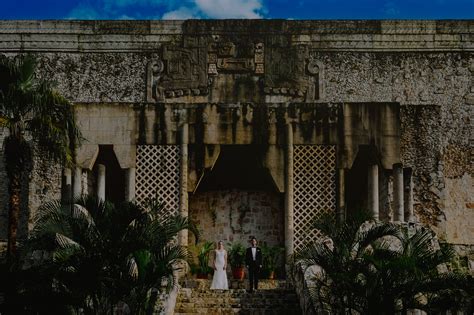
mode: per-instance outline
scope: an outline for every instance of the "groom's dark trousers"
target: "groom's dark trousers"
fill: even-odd
[[[249,289],[251,292],[255,289],[256,290],[258,289],[258,285],[259,275],[262,263],[262,256],[260,248],[256,247],[256,258],[254,261],[251,248],[247,248],[246,255],[246,265],[248,269],[249,273]]]

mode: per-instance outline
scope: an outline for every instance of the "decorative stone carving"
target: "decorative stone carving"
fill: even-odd
[[[318,100],[322,98],[323,92],[323,65],[320,61],[310,58],[307,62],[307,72],[313,79],[313,84],[309,86],[309,89],[307,95],[307,100]]]
[[[255,46],[255,73],[258,74],[264,74],[264,44],[262,43],[257,43]]]
[[[216,75],[220,72],[226,73],[245,72],[243,73],[253,72],[256,74],[264,74],[264,43],[249,44],[244,42],[236,45],[235,43],[229,41],[219,42],[220,37],[215,37],[215,41],[209,45],[208,54],[208,68],[207,73],[211,75]]]
[[[164,68],[164,64],[157,54],[154,54],[151,59],[147,66],[147,101],[150,102],[156,101],[160,101],[164,100],[164,93],[163,89],[159,86],[159,82]]]
[[[305,70],[305,62],[307,55],[307,47],[302,45],[290,47],[285,45],[270,48],[265,55],[267,67],[265,74],[265,83],[264,92],[268,94],[294,95],[293,96],[303,97],[308,89],[310,82]]]
[[[171,98],[189,95],[204,95],[208,93],[208,82],[206,69],[205,52],[202,48],[189,48],[171,47],[165,46],[163,49],[162,60],[155,53],[147,68],[147,102],[160,101],[164,101],[165,98]]]

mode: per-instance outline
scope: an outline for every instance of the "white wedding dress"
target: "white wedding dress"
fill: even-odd
[[[226,270],[224,270],[225,262],[226,252],[223,248],[222,250],[216,250],[215,253],[215,262],[216,270],[214,270],[214,274],[211,286],[211,289],[217,289],[228,290],[228,284]]]

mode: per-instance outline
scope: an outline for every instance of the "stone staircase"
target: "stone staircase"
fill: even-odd
[[[300,309],[299,300],[293,288],[283,280],[261,280],[258,291],[253,293],[248,293],[246,289],[247,281],[233,280],[229,280],[229,284],[230,290],[210,290],[210,280],[203,280],[191,279],[193,280],[183,280],[177,297],[175,309],[175,314],[203,314],[212,315],[241,314],[245,315],[290,314],[295,315],[302,314]]]

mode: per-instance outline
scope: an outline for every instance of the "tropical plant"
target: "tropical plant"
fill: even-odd
[[[282,267],[282,260],[285,248],[280,246],[269,246],[264,242],[261,246],[263,262],[263,269],[265,274],[267,274],[272,279],[275,272],[278,268]]]
[[[179,267],[179,262],[189,258],[186,248],[176,244],[175,239],[178,232],[187,228],[197,235],[197,228],[185,217],[168,215],[162,203],[151,200],[143,206],[128,202],[115,206],[111,203],[102,201],[91,197],[85,197],[76,201],[72,208],[61,205],[59,201],[46,204],[39,209],[34,228],[28,244],[29,252],[33,250],[51,253],[42,265],[50,267],[50,286],[54,287],[56,294],[66,296],[66,302],[77,309],[81,308],[88,314],[111,314],[114,307],[121,302],[126,303],[133,314],[147,314],[153,310],[162,287],[165,282],[168,290],[176,284],[175,273]]]
[[[244,266],[245,258],[245,247],[239,242],[233,242],[235,243],[230,243],[228,244],[229,248],[228,253],[229,262],[233,269],[234,268],[241,268]]]
[[[450,259],[452,252],[448,247],[437,248],[433,246],[433,232],[422,227],[410,232],[399,226],[389,223],[372,222],[369,213],[361,211],[344,223],[336,224],[332,216],[325,216],[316,221],[312,228],[317,228],[328,238],[324,241],[307,243],[295,255],[295,260],[305,268],[311,266],[319,266],[313,278],[315,285],[309,293],[317,305],[332,314],[344,314],[356,312],[363,314],[392,314],[412,308],[429,309],[430,305],[421,302],[432,297],[440,297],[443,291],[461,290],[472,294],[472,278],[470,283],[469,276],[438,272],[438,267]]]
[[[213,269],[209,266],[209,256],[212,249],[214,245],[213,242],[209,241],[205,241],[202,243],[198,244],[195,246],[195,250],[198,262],[198,264],[191,267],[193,268],[192,272],[197,274],[201,276],[207,275],[212,272]]]
[[[68,101],[52,88],[52,83],[45,79],[39,79],[35,74],[37,64],[34,57],[29,55],[14,58],[0,57],[0,128],[8,128],[8,134],[4,141],[5,162],[8,179],[9,203],[8,236],[8,243],[7,254],[10,260],[15,257],[17,246],[17,234],[21,201],[22,177],[31,161],[34,148],[40,151],[43,156],[64,164],[71,164],[73,155],[72,150],[80,138],[80,134],[75,122],[72,107]],[[31,137],[31,141],[26,141],[26,136]]]

